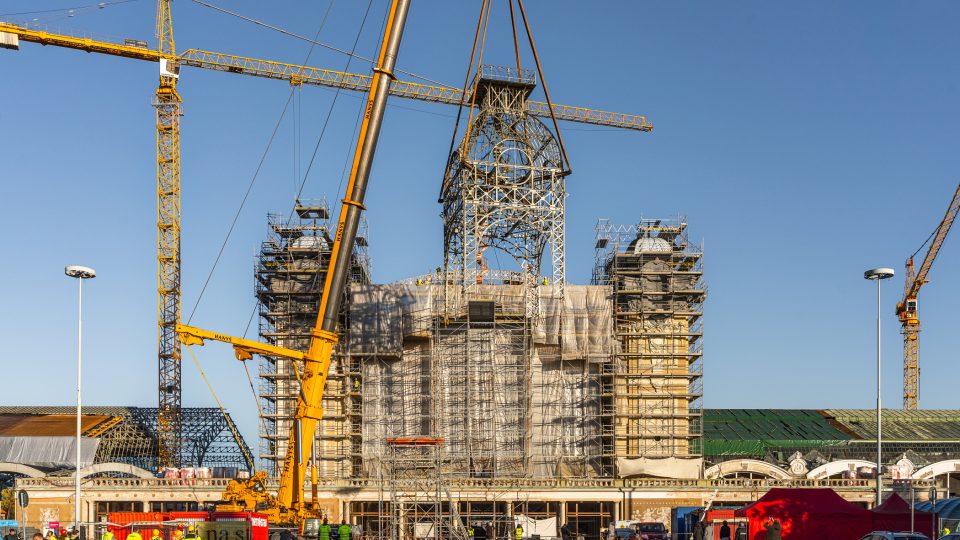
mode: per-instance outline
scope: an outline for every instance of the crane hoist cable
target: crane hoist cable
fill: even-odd
[[[55,13],[68,12],[87,9],[95,9],[99,10],[116,5],[125,4],[140,1],[138,0],[117,0],[109,2],[101,2],[94,4],[89,4],[77,6],[60,8],[19,12],[5,13],[0,13],[0,17],[28,15]]]
[[[255,171],[248,185],[245,193],[235,213],[232,221],[199,294],[187,320],[188,325],[196,312],[223,255],[225,249],[230,239],[251,191],[257,179],[292,100],[295,94],[296,87],[292,87],[285,104],[276,123]],[[335,0],[332,0],[326,10],[316,33],[317,38],[326,25],[331,10]],[[304,64],[309,61],[315,45],[311,44],[308,50]],[[332,105],[328,111],[324,126],[329,120],[333,109]],[[358,32],[358,38],[362,30]],[[337,92],[341,92],[338,87]],[[320,141],[318,140],[317,147]],[[320,138],[322,139],[322,132]]]
[[[186,348],[190,354],[194,362],[223,416],[226,423],[238,444],[238,446],[243,454],[249,470],[252,473],[256,468],[252,457],[241,442],[243,440],[221,403],[211,384],[194,353],[191,345],[186,345]]]

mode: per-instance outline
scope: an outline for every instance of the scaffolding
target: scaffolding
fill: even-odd
[[[512,478],[597,477],[610,470],[602,455],[602,414],[601,377],[613,351],[610,298],[606,287],[568,286],[563,300],[549,287],[543,287],[542,315],[537,322],[526,316],[526,287],[521,284],[479,284],[470,295],[455,297],[452,304],[443,284],[426,275],[411,283],[359,286],[351,288],[351,335],[364,337],[352,340],[348,356],[361,360],[363,388],[363,474],[370,478],[382,478],[392,451],[386,441],[402,437],[436,437],[445,440],[441,449],[444,474],[447,478],[508,479]]]
[[[288,217],[278,214],[268,214],[268,238],[262,243],[256,266],[256,294],[259,304],[260,336],[268,343],[305,352],[316,320],[333,242],[329,208],[325,200],[296,202],[293,215]],[[351,457],[359,448],[359,420],[358,415],[359,385],[356,370],[341,352],[346,347],[343,341],[335,348],[323,397],[324,418],[318,423],[314,454],[317,458],[318,474],[323,478],[349,478],[354,472]],[[299,392],[299,375],[303,369],[302,363],[285,358],[263,356],[261,361],[259,393],[263,418],[260,436],[260,456],[269,472],[276,475],[282,468]],[[367,248],[366,225],[363,221],[356,239],[350,277],[350,283],[369,283],[370,266]],[[340,331],[347,327],[347,307],[341,310]]]
[[[706,290],[703,282],[702,247],[689,244],[685,218],[670,220],[642,219],[635,225],[619,226],[600,219],[596,228],[596,254],[593,283],[612,287],[614,337],[619,348],[605,380],[605,393],[611,397],[613,418],[608,434],[621,474],[630,469],[631,460],[642,460],[647,467],[662,459],[698,460],[702,458],[702,316]]]
[[[421,539],[427,538],[435,540],[468,540],[468,534],[458,512],[458,505],[452,502],[446,476],[442,449],[445,440],[431,437],[400,437],[385,440],[388,450],[387,463],[387,489],[389,497],[387,504],[389,515],[384,526],[378,527],[375,536],[382,539],[396,540]]]

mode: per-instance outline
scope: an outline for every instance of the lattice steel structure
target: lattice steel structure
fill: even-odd
[[[296,203],[293,216],[268,215],[269,235],[262,244],[256,267],[256,295],[259,302],[260,335],[266,342],[291,349],[306,350],[317,314],[332,247],[330,212],[325,200]],[[346,338],[336,347],[325,389],[323,402],[324,418],[319,422],[316,442],[320,477],[344,478],[352,475],[354,464],[351,456],[359,451],[359,384],[358,371],[341,352],[346,346]],[[266,470],[274,474],[281,472],[299,391],[298,373],[302,373],[302,364],[283,357],[261,357],[259,395],[262,407],[263,421],[260,437],[260,457],[266,461]],[[366,239],[366,226],[363,222],[356,243],[350,281],[354,283],[368,283],[370,267]],[[341,326],[345,329],[347,305],[345,301]]]
[[[554,135],[544,123],[530,115],[526,106],[528,97],[537,84],[534,71],[482,65],[475,78],[470,94],[478,109],[463,138],[450,158],[440,193],[444,230],[444,269],[465,292],[473,285],[492,281],[486,277],[490,261],[484,254],[490,248],[506,254],[503,270],[516,270],[529,289],[527,313],[536,314],[536,288],[540,283],[543,255],[549,250],[550,282],[558,286],[557,293],[562,297],[565,278],[564,236],[565,166],[560,146]]]
[[[154,105],[156,109],[157,151],[158,299],[159,414],[158,419],[159,447],[159,461],[164,466],[180,466],[181,444],[183,436],[183,420],[181,416],[181,360],[180,339],[175,330],[181,316],[180,273],[180,119],[182,115],[182,101],[176,87],[178,69],[174,63],[161,60],[160,82]],[[160,0],[157,7],[156,30],[160,53],[164,55],[175,56],[175,50],[170,10],[170,0]]]
[[[605,383],[606,391],[612,397],[613,421],[609,430],[613,453],[619,461],[643,458],[700,458],[702,454],[702,316],[706,290],[703,282],[702,247],[690,245],[685,218],[671,220],[642,219],[635,225],[617,226],[600,219],[597,226],[596,257],[593,282],[612,287],[614,336],[619,347]]]
[[[95,437],[101,439],[93,462],[98,463],[114,462],[131,464],[147,470],[156,471],[163,466],[158,460],[159,439],[157,429],[160,412],[158,408],[83,406],[84,416],[99,416],[104,419],[83,432],[83,437]],[[249,471],[253,468],[252,453],[228,413],[225,417],[219,408],[186,408],[181,411],[182,425],[184,436],[181,455],[175,457],[175,461],[187,466],[208,467],[225,467]],[[77,410],[71,407],[49,406],[34,407],[30,406],[0,407],[0,415],[73,416]]]

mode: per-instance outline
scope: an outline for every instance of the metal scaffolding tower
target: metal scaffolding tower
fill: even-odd
[[[605,392],[612,398],[613,420],[608,432],[614,455],[620,460],[643,458],[698,458],[702,456],[702,311],[706,293],[702,277],[702,247],[689,244],[685,218],[672,220],[641,219],[636,225],[618,226],[601,219],[597,226],[596,258],[593,279],[594,283],[608,285],[613,289],[614,335],[619,347],[613,365],[605,381]]]
[[[325,201],[297,202],[290,218],[275,213],[268,216],[269,235],[262,244],[256,267],[256,295],[259,302],[260,335],[266,342],[289,349],[306,350],[320,301],[332,244],[329,209]],[[345,478],[353,473],[351,456],[359,442],[359,419],[350,411],[359,412],[359,407],[352,404],[359,399],[357,371],[341,352],[346,346],[345,340],[337,347],[323,398],[324,419],[319,423],[316,442],[320,477]],[[287,358],[263,356],[260,367],[260,395],[263,417],[260,452],[269,472],[276,474],[281,470],[300,388],[299,379],[303,366]],[[351,272],[351,283],[368,283],[370,266],[367,250],[366,227],[364,222],[357,238]],[[346,328],[346,307],[342,311],[341,328]]]

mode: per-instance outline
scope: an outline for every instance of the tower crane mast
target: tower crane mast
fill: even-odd
[[[901,332],[904,338],[903,383],[903,410],[917,410],[919,405],[919,347],[918,340],[920,329],[920,321],[918,315],[918,293],[927,280],[927,276],[951,227],[960,210],[960,185],[958,185],[946,213],[929,239],[930,244],[919,270],[915,270],[913,254],[907,259],[904,297],[897,304],[896,311],[901,323]]]
[[[180,238],[181,226],[180,183],[180,119],[182,115],[182,101],[176,87],[180,67],[173,59],[176,55],[169,0],[159,0],[157,5],[156,28],[160,58],[160,77],[154,105],[156,109],[157,205],[158,251],[158,321],[159,399],[157,440],[159,466],[180,466],[182,439],[181,396],[181,352],[179,338],[175,326],[180,323],[181,311],[180,279],[181,275]]]

